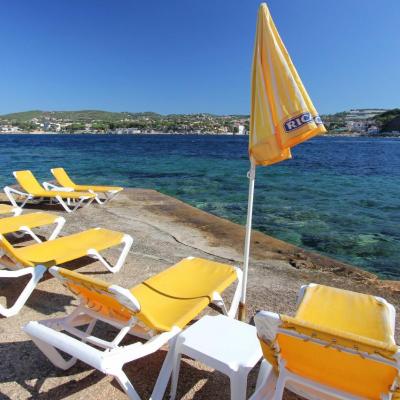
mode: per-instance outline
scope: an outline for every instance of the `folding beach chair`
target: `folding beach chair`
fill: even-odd
[[[250,400],[273,399],[281,399],[285,387],[308,399],[373,399],[380,400],[399,399],[400,352],[394,341],[395,317],[395,308],[381,298],[314,284],[302,288],[299,298],[299,305],[295,318],[263,311],[254,317],[264,357],[273,368],[271,373],[271,368],[261,368],[257,388]],[[264,360],[264,367],[268,364]]]
[[[18,237],[20,237],[26,234],[30,235],[33,239],[39,243],[43,241],[33,232],[33,229],[55,224],[56,225],[49,237],[48,240],[52,240],[56,238],[65,224],[65,220],[63,217],[52,214],[41,212],[37,212],[5,218],[0,219],[0,234],[5,235],[11,233]]]
[[[122,369],[125,364],[155,352],[169,342],[169,349],[150,399],[162,399],[172,371],[174,342],[180,331],[212,302],[226,314],[234,318],[239,302],[242,273],[240,269],[224,264],[198,258],[188,258],[132,288],[127,289],[60,268],[53,267],[49,270],[80,300],[80,304],[69,316],[37,322],[29,322],[23,329],[53,364],[63,369],[71,367],[78,359],[107,374],[115,377],[130,399],[140,400],[140,398],[134,387]],[[102,321],[118,329],[119,333],[110,341],[94,336],[93,329],[97,321]],[[236,280],[237,286],[228,312],[220,294]],[[136,341],[132,344],[120,345],[128,333],[148,341]],[[60,354],[59,350],[73,358],[67,360]],[[210,341],[216,335],[221,332],[210,332]]]
[[[103,204],[109,201],[115,197],[119,193],[124,189],[122,187],[110,186],[88,185],[81,185],[74,183],[67,173],[63,168],[55,168],[50,170],[61,187],[69,189],[76,191],[85,191],[90,192],[96,194],[96,200],[99,204]],[[48,189],[52,189],[57,190],[59,187],[48,182],[44,182],[42,185]],[[103,194],[104,198],[99,197]]]
[[[121,268],[127,256],[133,241],[132,236],[118,232],[99,228],[95,228],[71,235],[59,238],[49,241],[18,248],[14,248],[3,235],[0,235],[0,265],[7,269],[0,270],[0,278],[16,278],[25,275],[31,275],[31,278],[12,307],[7,308],[0,305],[0,314],[8,317],[17,314],[26,302],[47,269],[52,266],[61,264],[78,259],[85,256],[89,256],[100,261],[108,270],[115,273]],[[99,253],[103,251],[120,245],[124,245],[122,251],[115,265],[110,265]]]
[[[51,190],[47,190],[43,188],[34,176],[31,171],[27,170],[23,171],[15,171],[13,174],[23,191],[7,186],[3,190],[14,207],[18,207],[17,200],[17,197],[22,197],[26,199],[21,202],[19,207],[23,208],[28,201],[36,199],[37,200],[47,199],[51,202],[55,200],[68,212],[72,212],[82,206],[90,204],[96,198],[95,194],[88,192],[79,192],[64,190],[59,190],[55,191]],[[70,208],[70,203],[77,201],[73,208]]]
[[[20,215],[22,211],[23,210],[19,207],[15,206],[11,206],[4,204],[0,204],[0,214],[1,216],[9,214],[14,214],[14,216]]]

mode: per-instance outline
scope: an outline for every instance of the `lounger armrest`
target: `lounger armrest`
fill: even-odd
[[[33,198],[33,196],[28,193],[20,191],[14,188],[9,186],[5,186],[4,189],[3,189],[6,194],[11,192],[19,195]]]

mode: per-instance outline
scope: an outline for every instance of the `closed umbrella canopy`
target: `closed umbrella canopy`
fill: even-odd
[[[250,156],[254,161],[256,165],[269,165],[290,158],[290,147],[302,142],[318,134],[327,132],[307,92],[279,35],[267,6],[264,2],[259,9],[254,50],[252,78],[251,111],[249,150]]]
[[[252,211],[254,191],[255,171],[257,165],[265,166],[291,158],[290,148],[302,142],[326,131],[324,126],[302,82],[278,33],[267,6],[264,2],[259,9],[253,60],[249,146],[249,155],[251,163],[248,206],[244,254],[243,281],[242,294],[239,311],[239,318],[244,320],[251,231]]]

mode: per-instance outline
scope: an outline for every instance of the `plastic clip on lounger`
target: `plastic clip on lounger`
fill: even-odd
[[[52,267],[49,271],[62,282],[76,296],[80,299],[80,305],[69,316],[37,322],[29,322],[23,329],[54,365],[64,369],[71,367],[78,359],[106,374],[114,376],[130,399],[140,400],[138,393],[122,369],[125,364],[155,352],[168,343],[169,349],[151,396],[151,400],[162,399],[173,368],[173,348],[177,336],[186,325],[200,314],[216,297],[219,305],[221,300],[220,296],[214,296],[214,293],[221,293],[234,282],[238,282],[228,315],[235,317],[239,301],[242,274],[240,269],[224,264],[197,258],[187,258],[136,286],[131,289],[127,289],[60,268]],[[117,328],[119,332],[110,342],[92,335],[96,321],[101,321]],[[148,340],[146,342],[138,341],[131,344],[120,345],[127,334]],[[70,360],[64,360],[59,350],[71,356]]]
[[[267,362],[273,366],[273,373],[268,373],[272,368],[261,368],[256,390],[251,400],[281,399],[285,387],[305,398],[314,399],[346,399],[350,400],[363,399],[393,399],[400,395],[399,384],[400,352],[394,341],[395,313],[394,307],[381,298],[320,285],[311,284],[301,289],[299,297],[299,305],[295,318],[263,311],[254,316],[259,338],[265,359],[264,366]]]
[[[12,187],[6,186],[3,190],[14,207],[18,207],[16,197],[22,197],[26,199],[21,202],[19,207],[23,208],[28,201],[36,199],[44,199],[55,200],[68,212],[72,212],[85,205],[89,205],[92,201],[96,199],[96,195],[89,192],[59,191],[47,190],[43,188],[34,176],[31,171],[27,170],[23,171],[16,171],[13,173],[22,190],[18,190]],[[75,201],[76,199],[77,202],[74,207],[70,208],[71,201]]]
[[[124,189],[122,187],[110,186],[88,185],[81,185],[74,183],[70,177],[64,169],[65,168],[55,168],[50,170],[51,171],[61,188],[67,188],[76,191],[90,192],[95,194],[96,196],[95,200],[100,204],[104,204],[112,199],[119,193]],[[47,182],[42,185],[50,187],[50,183]],[[57,186],[53,186],[54,190],[58,188]],[[103,198],[99,197],[102,195],[105,197]]]
[[[122,266],[134,241],[131,236],[118,232],[99,228],[95,228],[75,234],[40,243],[18,248],[14,248],[7,240],[4,236],[0,234],[0,265],[8,269],[0,270],[0,278],[16,278],[21,276],[30,274],[32,277],[12,307],[7,308],[0,305],[0,314],[7,317],[17,314],[26,302],[47,269],[52,266],[61,264],[78,259],[85,256],[90,256],[98,259],[110,272],[117,272]],[[103,251],[120,245],[124,245],[122,251],[114,267],[99,254]]]

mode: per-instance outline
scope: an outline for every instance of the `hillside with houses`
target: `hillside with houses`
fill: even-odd
[[[249,129],[249,115],[181,114],[162,115],[152,112],[133,113],[129,112],[111,112],[96,110],[66,111],[45,111],[35,110],[4,115],[0,116],[0,133],[88,133],[131,134],[162,133],[241,135],[247,134]],[[332,114],[322,115],[322,119],[330,134],[373,135],[387,135],[400,136],[400,109],[350,109],[352,110]]]

